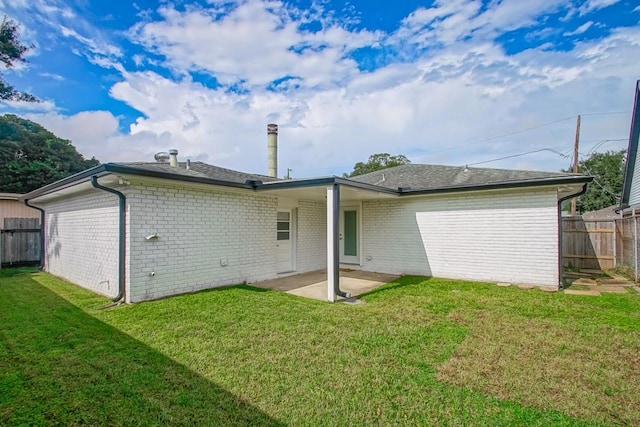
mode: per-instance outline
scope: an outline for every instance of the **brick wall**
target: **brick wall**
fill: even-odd
[[[129,275],[130,290],[129,297],[132,302],[141,301],[218,286],[263,280],[276,277],[275,243],[277,198],[272,196],[262,196],[251,192],[237,193],[190,188],[181,186],[160,186],[133,182],[127,193],[129,199],[131,228],[129,239],[130,268]],[[158,240],[146,240],[144,237],[157,232]]]
[[[46,214],[45,225],[45,267],[48,272],[101,294],[109,296],[116,296],[118,287],[118,198],[114,195],[96,190],[91,191],[44,204]]]
[[[297,272],[307,272],[326,268],[326,204],[322,202],[308,201],[301,200],[298,202],[297,219]]]
[[[557,287],[559,282],[558,273],[558,238],[556,189],[476,193],[384,201],[364,201],[363,206],[363,248],[362,269],[399,274],[415,274],[471,280],[518,283]]]

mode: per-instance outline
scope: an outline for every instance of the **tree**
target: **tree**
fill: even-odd
[[[22,63],[26,62],[24,56],[30,47],[21,43],[19,39],[19,25],[5,15],[0,25],[0,60],[6,69],[12,68],[17,63]],[[37,98],[30,94],[18,91],[12,86],[7,84],[0,73],[0,100],[7,101],[17,101],[38,102]]]
[[[391,155],[387,153],[379,153],[370,155],[368,161],[365,163],[361,162],[357,162],[354,166],[353,170],[350,174],[344,173],[342,177],[348,178],[392,167],[411,163],[407,157],[401,154],[397,155]]]
[[[624,177],[624,168],[625,150],[620,151],[608,151],[604,153],[593,153],[586,159],[579,162],[578,169],[580,173],[585,173],[594,177],[594,179],[589,185],[586,193],[578,198],[577,207],[579,213],[597,210],[618,204],[621,196]],[[570,172],[570,170],[566,170],[563,172]]]
[[[79,153],[69,140],[65,140],[58,137],[38,124],[11,114],[0,116],[0,171],[0,192],[25,193],[99,164],[98,160],[94,158],[87,160]]]

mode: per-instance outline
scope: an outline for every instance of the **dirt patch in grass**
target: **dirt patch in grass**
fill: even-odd
[[[579,327],[561,322],[502,315],[485,311],[473,313],[454,313],[451,317],[470,324],[470,333],[448,361],[438,369],[437,378],[451,384],[467,387],[502,399],[515,401],[538,408],[553,409],[575,417],[609,423],[640,426],[640,331],[627,331],[595,324]]]

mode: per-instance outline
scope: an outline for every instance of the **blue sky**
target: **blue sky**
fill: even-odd
[[[3,72],[7,81],[45,100],[38,105],[0,104],[0,112],[14,112],[40,123],[62,137],[69,138],[85,156],[107,161],[151,161],[155,152],[177,147],[181,157],[263,174],[266,170],[266,123],[280,124],[280,175],[291,167],[294,178],[343,173],[376,152],[402,153],[418,163],[554,170],[569,166],[577,114],[582,114],[581,153],[625,148],[628,135],[635,82],[640,76],[640,7],[632,0],[540,1],[505,0],[377,1],[188,1],[0,0],[1,11],[21,24],[23,42],[34,44],[26,65]]]

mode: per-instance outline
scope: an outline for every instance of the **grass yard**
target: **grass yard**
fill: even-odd
[[[109,301],[46,274],[26,269],[0,269],[0,425],[435,425],[640,425],[640,293],[591,297],[552,294],[450,280],[404,277],[364,296],[365,305],[330,304],[242,285],[107,310],[98,310]]]

